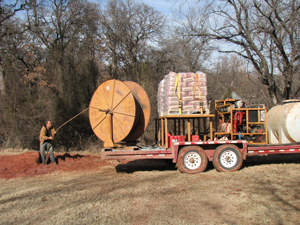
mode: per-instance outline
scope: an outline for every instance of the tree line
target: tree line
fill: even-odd
[[[152,118],[157,117],[156,102],[157,87],[160,80],[171,71],[180,72],[189,72],[204,71],[208,76],[208,92],[212,110],[214,100],[229,97],[232,90],[253,104],[266,104],[269,108],[285,99],[298,97],[300,89],[299,75],[300,41],[299,17],[300,1],[283,1],[256,0],[246,1],[210,1],[193,3],[186,11],[177,10],[174,17],[168,17],[150,6],[140,1],[128,0],[109,0],[103,5],[86,0],[15,0],[1,3],[0,9],[0,145],[5,148],[29,148],[38,149],[38,137],[41,127],[47,119],[52,120],[57,127],[89,106],[90,99],[99,84],[108,79],[131,80],[141,84],[149,95],[152,108]],[[101,146],[101,142],[94,136],[86,113],[72,121],[61,129],[56,140],[56,144],[67,150],[87,148],[92,145]],[[154,124],[150,123],[148,130],[140,140],[146,143],[153,141]],[[225,48],[220,47],[219,43],[226,44]],[[223,52],[222,56],[214,52]]]

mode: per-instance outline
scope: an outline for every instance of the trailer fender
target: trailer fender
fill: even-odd
[[[172,149],[174,157],[173,159],[173,163],[177,163],[178,159],[178,152],[179,146],[177,145],[172,145]]]
[[[209,161],[212,161],[213,159],[214,151],[216,150],[213,149],[209,150],[205,149],[207,150],[204,150],[206,154]]]
[[[243,160],[247,160],[246,159],[248,151],[248,148],[247,143],[243,143],[243,148],[241,153],[242,153]]]

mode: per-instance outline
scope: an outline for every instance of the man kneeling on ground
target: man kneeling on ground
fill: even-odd
[[[46,164],[47,163],[45,160],[45,151],[48,150],[49,152],[50,158],[53,164],[57,164],[54,157],[53,150],[52,140],[53,140],[56,134],[56,132],[54,128],[52,126],[51,121],[47,121],[45,125],[42,128],[40,132],[39,141],[40,139],[40,151],[42,162],[42,164]]]

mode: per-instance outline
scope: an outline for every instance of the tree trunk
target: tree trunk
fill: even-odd
[[[278,100],[276,92],[276,86],[275,82],[273,83],[268,86],[269,95],[273,104],[276,105],[278,104]]]
[[[5,95],[5,88],[4,73],[3,68],[0,64],[0,93],[3,95]]]

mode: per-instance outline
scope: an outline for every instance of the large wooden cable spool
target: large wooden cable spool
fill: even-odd
[[[147,94],[141,86],[135,82],[129,81],[122,82],[118,80],[108,80],[99,85],[92,97],[89,108],[89,119],[92,128],[97,137],[103,141],[105,147],[114,147],[116,142],[133,142],[143,134],[149,124],[151,112],[150,102]]]

